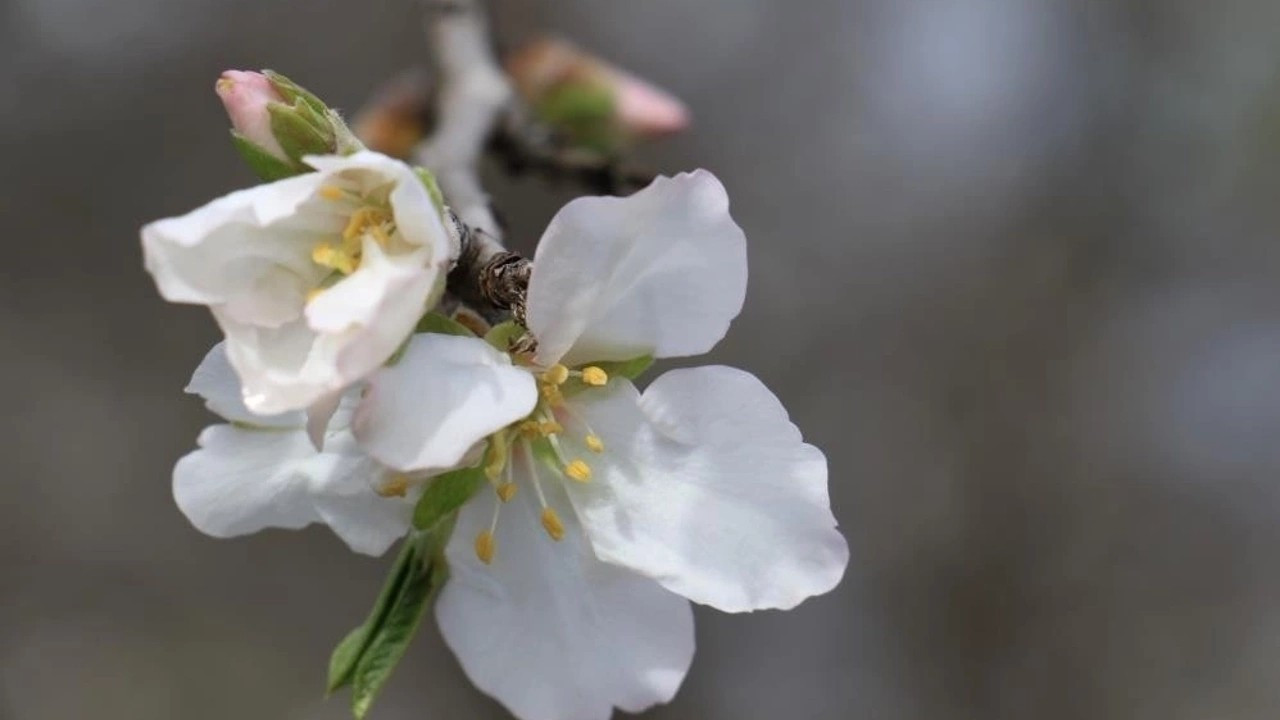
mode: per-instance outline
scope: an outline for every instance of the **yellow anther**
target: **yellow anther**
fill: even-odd
[[[314,300],[324,292],[325,288],[315,287],[317,288],[313,288],[306,293],[305,300],[308,304],[309,303]]]
[[[544,384],[540,386],[540,393],[543,399],[552,406],[559,406],[563,404],[563,396],[558,386],[550,384]]]
[[[582,379],[584,383],[594,386],[602,386],[607,384],[609,378],[607,372],[596,366],[589,366],[582,369]]]
[[[518,427],[520,431],[524,436],[532,438],[543,437],[556,434],[563,433],[564,429],[559,423],[553,420],[527,420],[520,423]]]
[[[477,535],[474,545],[474,549],[477,556],[486,565],[491,564],[496,552],[496,540],[492,532],[488,530],[484,530]]]
[[[584,461],[580,459],[576,459],[565,466],[565,473],[572,479],[579,482],[588,482],[592,476],[592,472],[590,466]]]
[[[500,500],[504,502],[508,502],[517,495],[518,486],[513,482],[506,482],[496,488],[496,492]]]
[[[388,479],[385,483],[376,488],[375,492],[382,497],[405,497],[409,486],[409,478],[402,474],[395,474]]]
[[[326,200],[335,201],[342,199],[345,195],[342,189],[333,185],[323,185],[319,191],[319,195]]]
[[[590,450],[596,453],[602,453],[604,450],[604,445],[601,439],[597,436],[593,434],[588,434],[585,438],[585,443]]]
[[[566,366],[557,363],[548,368],[542,375],[543,380],[554,385],[561,385],[567,380],[570,374]]]
[[[357,241],[366,234],[372,234],[380,245],[386,246],[390,240],[383,226],[390,219],[386,212],[377,208],[366,206],[357,210],[351,215],[348,223],[342,234],[343,239],[349,242]]]
[[[564,527],[556,511],[548,506],[542,509],[541,518],[541,522],[548,535],[555,541],[560,541],[564,536]]]
[[[337,270],[344,274],[349,274],[355,270],[357,263],[353,256],[328,243],[319,243],[312,250],[311,258],[316,264]]]

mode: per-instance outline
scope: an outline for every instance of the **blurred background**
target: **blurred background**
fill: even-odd
[[[542,30],[563,34],[687,99],[696,121],[690,133],[643,150],[638,159],[668,172],[704,166],[723,178],[750,243],[752,282],[745,311],[711,359],[753,370],[781,396],[799,427],[830,457],[832,502],[854,555],[843,585],[789,613],[698,614],[698,658],[676,701],[645,716],[657,719],[1274,718],[1280,715],[1280,253],[1280,5],[1272,0],[938,0],[502,1],[493,4],[499,38],[509,46]],[[321,699],[330,647],[364,616],[388,561],[354,556],[323,528],[216,542],[192,530],[171,501],[170,469],[212,417],[180,390],[218,332],[203,309],[164,304],[142,269],[137,228],[252,181],[232,150],[212,83],[223,68],[276,68],[353,112],[381,80],[428,57],[412,0],[6,0],[0,4],[0,213],[8,236],[0,265],[0,460],[0,718],[17,720],[336,719],[347,717],[347,698]],[[379,720],[506,717],[499,706],[471,688],[429,621],[371,717]],[[490,186],[525,250],[572,189],[506,179],[491,167]]]

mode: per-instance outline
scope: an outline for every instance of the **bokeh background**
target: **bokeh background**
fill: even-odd
[[[670,172],[703,165],[723,178],[749,239],[752,280],[746,309],[712,359],[755,371],[780,395],[809,439],[829,454],[832,502],[854,553],[844,584],[790,613],[698,614],[698,656],[680,695],[652,719],[1274,718],[1280,715],[1280,208],[1280,5],[1272,0],[941,0],[700,0],[495,2],[498,32],[507,45],[540,31],[559,32],[680,94],[696,116],[692,132],[641,152],[641,160]],[[251,180],[231,150],[212,82],[225,67],[282,69],[340,107],[356,110],[378,82],[428,57],[412,0],[5,0],[0,3],[0,307],[0,716],[6,720],[344,719],[346,698],[321,699],[328,650],[366,612],[387,562],[352,555],[323,528],[219,542],[194,532],[171,503],[169,469],[211,417],[180,389],[217,333],[205,311],[162,303],[142,268],[136,229],[147,220],[184,211]],[[428,623],[373,714],[374,719],[503,718],[502,708],[473,690]],[[525,249],[572,190],[506,179],[491,167],[491,187]]]

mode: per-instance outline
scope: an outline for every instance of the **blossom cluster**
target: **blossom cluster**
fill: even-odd
[[[695,652],[691,601],[729,612],[788,608],[836,586],[847,564],[848,550],[829,507],[825,456],[804,441],[776,396],[748,372],[718,365],[669,370],[640,389],[634,381],[653,360],[703,355],[721,339],[744,304],[747,276],[746,244],[721,183],[706,170],[660,178],[629,197],[583,197],[567,203],[545,229],[533,258],[523,324],[458,323],[446,310],[447,276],[461,249],[428,174],[391,157],[361,150],[300,157],[304,171],[221,197],[185,215],[153,222],[141,230],[146,266],[166,300],[208,306],[224,336],[198,366],[187,388],[227,422],[208,427],[174,469],[173,497],[195,528],[219,538],[322,522],[356,552],[379,556],[397,541],[434,533],[448,573],[433,606],[443,636],[474,683],[524,720],[602,720],[616,708],[634,713],[675,695]]]

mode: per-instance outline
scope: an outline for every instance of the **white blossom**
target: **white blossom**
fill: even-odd
[[[226,337],[228,358],[243,382],[245,405],[255,413],[268,415],[317,405],[329,408],[344,389],[382,365],[404,341],[420,317],[442,294],[448,265],[457,252],[425,187],[408,165],[367,150],[348,156],[309,156],[314,172],[231,193],[183,216],[157,221],[142,228],[145,263],[166,300],[208,305]]]
[[[471,679],[524,720],[604,720],[616,707],[633,713],[673,697],[690,665],[695,644],[689,600],[731,612],[790,607],[833,588],[843,575],[849,552],[829,508],[826,458],[805,442],[776,397],[748,372],[717,366],[669,371],[640,392],[627,378],[609,375],[610,361],[700,354],[718,342],[743,304],[746,282],[745,236],[730,217],[724,187],[708,172],[666,177],[628,198],[580,198],[561,209],[539,243],[528,290],[527,323],[538,343],[536,357],[515,356],[516,368],[494,361],[482,339],[450,338],[448,356],[423,349],[370,380],[371,391],[359,410],[354,431],[365,450],[387,465],[409,472],[459,455],[488,436],[485,468],[494,486],[462,507],[446,552],[452,574],[435,606],[441,632]],[[451,411],[447,420],[422,416],[437,400]]]

